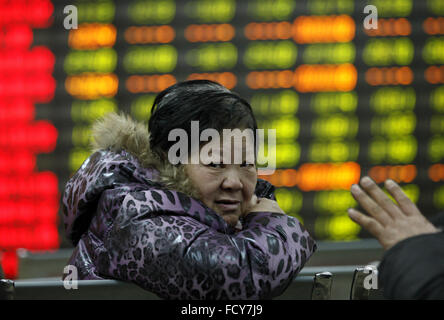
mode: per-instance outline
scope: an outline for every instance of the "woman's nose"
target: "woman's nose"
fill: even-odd
[[[243,185],[239,176],[235,171],[236,170],[226,170],[226,171],[223,178],[222,185],[221,184],[222,189],[239,190],[243,189]]]

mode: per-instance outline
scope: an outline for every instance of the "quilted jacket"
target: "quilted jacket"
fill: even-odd
[[[148,131],[145,126],[123,115],[110,114],[93,127],[95,150],[66,184],[63,200],[64,224],[67,236],[75,247],[68,264],[77,266],[79,279],[116,279],[131,282],[166,299],[270,299],[283,293],[316,249],[316,243],[297,219],[291,216],[268,212],[249,213],[242,221],[242,229],[236,229],[227,224],[220,216],[197,199],[187,178],[172,165],[160,163],[149,149]],[[255,192],[258,197],[274,198],[274,186],[259,178]]]

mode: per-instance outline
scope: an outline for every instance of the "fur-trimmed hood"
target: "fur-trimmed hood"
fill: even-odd
[[[175,166],[166,161],[162,160],[159,156],[150,149],[149,136],[148,129],[146,125],[131,118],[129,115],[112,113],[108,113],[101,119],[95,122],[92,128],[92,148],[94,152],[100,150],[107,149],[117,152],[125,150],[137,159],[142,167],[155,169],[159,173],[156,177],[155,180],[163,185],[165,188],[179,191],[195,198],[199,198],[199,193],[186,174],[183,166]]]
[[[123,114],[110,113],[92,125],[92,148],[93,152],[66,184],[62,200],[63,218],[66,235],[75,246],[89,227],[97,211],[100,199],[104,196],[106,190],[119,188],[122,190],[135,188],[135,185],[144,186],[148,189],[154,185],[163,190],[168,189],[178,191],[195,199],[200,199],[199,193],[186,174],[184,166],[174,166],[168,162],[163,161],[150,150],[148,128],[143,124],[138,122]],[[115,199],[109,199],[103,203],[111,203]]]
[[[110,113],[94,124],[92,130],[92,146],[93,152],[66,184],[63,196],[63,218],[65,230],[67,236],[75,246],[91,225],[97,212],[107,215],[115,213],[111,207],[120,205],[126,196],[132,192],[142,192],[156,189],[152,192],[155,196],[160,192],[170,195],[174,192],[182,199],[184,210],[190,215],[195,215],[195,212],[188,212],[190,209],[187,203],[198,202],[203,206],[199,192],[185,172],[185,165],[173,165],[167,161],[164,161],[150,149],[148,128],[143,124],[138,122],[123,114]],[[256,196],[275,200],[274,193],[274,187],[267,181],[258,179],[255,191]],[[217,225],[227,226],[223,219],[216,213],[211,214],[217,217]],[[202,219],[206,219],[203,211],[199,213]],[[111,217],[103,217],[98,219],[115,219]],[[173,210],[175,206],[166,208],[166,210]],[[96,221],[100,225],[106,225],[104,222]]]

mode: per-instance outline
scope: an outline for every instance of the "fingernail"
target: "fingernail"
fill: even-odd
[[[386,187],[394,187],[396,184],[393,180],[389,179],[388,178],[385,182]]]
[[[370,186],[372,184],[372,180],[367,176],[363,177],[361,180],[361,184],[364,186]]]
[[[356,216],[355,215],[355,212],[353,208],[349,208],[347,211],[349,216],[352,217]]]
[[[355,192],[359,191],[359,188],[357,184],[353,184],[351,187],[351,191],[355,191]]]

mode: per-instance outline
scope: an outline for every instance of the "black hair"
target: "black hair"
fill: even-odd
[[[203,130],[211,128],[216,129],[219,133],[224,129],[252,129],[254,134],[254,140],[256,136],[257,123],[251,107],[249,103],[237,94],[229,90],[220,84],[209,80],[191,80],[177,83],[160,92],[156,97],[151,110],[151,116],[149,120],[150,144],[151,150],[162,158],[164,158],[171,146],[175,144],[175,141],[168,141],[169,132],[174,129],[181,129],[185,130],[189,138],[191,137],[191,121],[199,121],[199,137]]]

